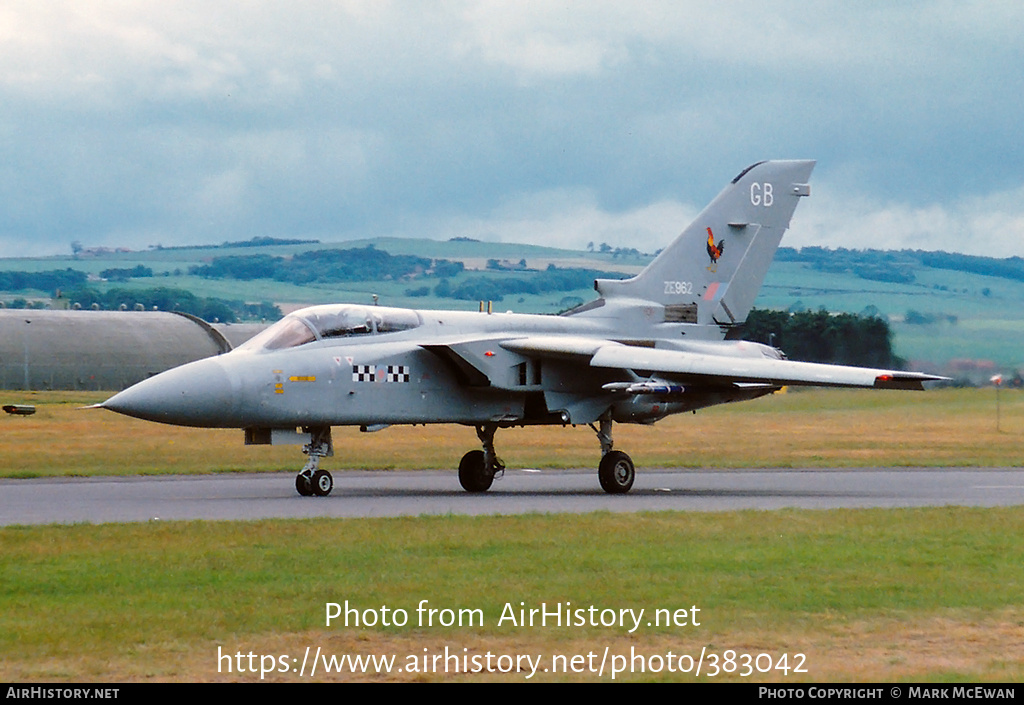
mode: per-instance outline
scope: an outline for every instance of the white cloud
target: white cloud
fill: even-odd
[[[455,216],[438,218],[417,226],[418,235],[442,239],[460,236],[487,241],[509,243],[524,243],[582,250],[592,243],[596,247],[602,242],[614,247],[635,248],[643,252],[652,252],[667,245],[696,216],[696,209],[674,201],[660,201],[622,212],[611,212],[598,205],[592,192],[584,190],[553,190],[521,196],[480,217]]]
[[[816,182],[812,184],[812,197],[798,207],[782,245],[792,247],[818,246],[857,249],[900,249],[941,250],[994,257],[1024,256],[1024,186],[999,193],[924,205],[880,201],[872,196]],[[460,236],[498,242],[535,244],[578,249],[605,241],[613,247],[633,247],[649,253],[667,245],[707,204],[662,200],[615,213],[599,205],[593,192],[581,189],[538,192],[515,198],[481,217],[455,216],[435,219],[417,226],[418,235],[443,239]]]
[[[462,18],[466,25],[453,44],[454,54],[460,59],[478,57],[488,63],[509,67],[517,72],[520,82],[527,82],[536,77],[559,77],[579,75],[596,76],[607,66],[622,60],[626,53],[619,41],[595,34],[606,35],[605,28],[587,21],[589,3],[557,2],[490,2],[464,3]]]
[[[805,209],[798,210],[791,230],[782,244],[793,247],[816,246],[853,248],[941,250],[993,257],[1024,256],[1024,186],[1002,192],[980,196],[967,196],[945,202],[917,205],[895,202],[883,202],[864,194],[854,194],[826,185],[814,185],[812,199]]]

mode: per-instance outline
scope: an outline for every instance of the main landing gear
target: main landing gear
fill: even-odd
[[[623,452],[613,450],[612,425],[610,412],[602,416],[599,421],[600,425],[599,429],[589,424],[596,433],[601,445],[602,458],[599,465],[598,477],[603,490],[610,494],[626,494],[631,488],[635,479],[635,468],[630,456]]]
[[[474,493],[484,492],[490,488],[494,479],[502,477],[505,467],[502,462],[496,455],[493,441],[497,426],[493,424],[476,426],[476,433],[483,446],[483,450],[476,450],[466,453],[460,462],[459,469],[459,482],[466,491]]]
[[[330,427],[318,427],[310,429],[311,437],[310,443],[304,445],[302,450],[309,458],[306,464],[296,477],[295,483],[298,494],[305,496],[328,496],[333,488],[333,478],[328,471],[319,469],[319,462],[322,457],[328,457],[333,455]]]
[[[490,488],[494,479],[500,478],[506,468],[494,451],[494,436],[498,425],[490,424],[475,427],[478,437],[483,445],[483,449],[470,451],[463,456],[459,466],[459,482],[466,491],[474,493],[485,492]],[[600,428],[590,425],[597,435],[601,445],[602,458],[598,470],[598,476],[602,489],[609,494],[625,494],[632,488],[635,478],[635,468],[630,456],[623,452],[613,450],[612,421],[610,411],[599,419]]]

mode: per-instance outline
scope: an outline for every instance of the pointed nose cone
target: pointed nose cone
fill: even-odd
[[[209,358],[190,363],[164,372],[134,385],[102,403],[101,407],[126,415],[147,420],[177,425],[205,427],[230,427],[235,414],[236,396],[230,378],[218,358]]]

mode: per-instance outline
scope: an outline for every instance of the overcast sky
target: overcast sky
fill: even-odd
[[[1024,4],[1018,0],[865,2],[497,1],[352,0],[281,2],[4,0],[0,13],[0,257],[70,252],[70,243],[132,247],[210,243],[267,236],[337,240],[377,235],[445,238],[456,236],[583,248],[591,242],[653,250],[663,245],[743,167],[766,158],[813,158],[812,198],[800,205],[784,244],[949,250],[994,256],[1024,255]]]

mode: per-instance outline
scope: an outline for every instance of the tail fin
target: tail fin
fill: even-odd
[[[594,287],[604,299],[629,298],[661,304],[665,307],[665,322],[730,325],[745,321],[800,197],[809,195],[808,181],[815,161],[762,161],[744,170],[698,215],[696,219],[637,276],[626,280],[597,280]]]

